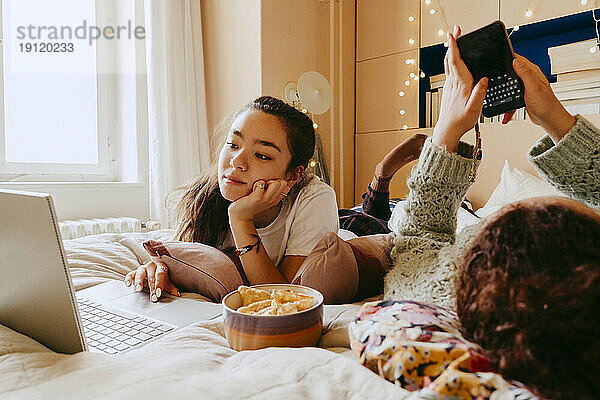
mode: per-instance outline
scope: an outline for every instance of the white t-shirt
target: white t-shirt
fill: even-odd
[[[258,228],[257,232],[267,253],[275,266],[279,266],[284,256],[308,256],[314,247],[327,232],[338,232],[339,226],[338,212],[335,192],[330,186],[319,180],[317,176],[311,174],[306,177],[306,184],[299,192],[294,201],[284,201],[276,219],[264,228]],[[224,248],[235,246],[231,232],[224,244]]]

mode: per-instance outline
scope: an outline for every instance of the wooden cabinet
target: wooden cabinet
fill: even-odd
[[[357,0],[357,61],[373,58],[419,48],[419,0]]]
[[[545,20],[594,9],[600,5],[596,0],[584,0],[584,5],[580,0],[560,1],[530,1],[526,2],[521,0],[502,0],[500,3],[500,16],[507,27],[528,24]],[[590,12],[590,19],[593,17]]]
[[[405,126],[410,129],[418,127],[419,112],[418,105],[419,82],[410,77],[411,73],[418,76],[418,50],[414,50],[357,63],[356,78],[356,133],[397,130]]]
[[[492,22],[499,18],[499,0],[421,0],[421,47],[424,47],[445,42],[446,33],[448,29],[452,30],[454,25],[460,25],[464,33],[468,32]]]
[[[383,132],[360,134],[356,134],[355,163],[355,204],[362,203],[362,196],[372,179],[375,167],[388,152],[403,141],[417,132],[431,134],[432,130],[431,128],[418,129],[420,130],[404,131]],[[405,197],[409,191],[406,185],[406,181],[410,174],[415,162],[411,162],[396,173],[390,184],[390,197]]]

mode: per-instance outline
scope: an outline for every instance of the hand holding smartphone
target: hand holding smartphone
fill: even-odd
[[[482,112],[484,116],[490,118],[525,106],[524,97],[524,85],[513,69],[512,64],[515,55],[505,25],[500,21],[496,21],[488,25],[458,38],[457,43],[461,57],[472,75],[475,82],[486,76],[489,81]]]

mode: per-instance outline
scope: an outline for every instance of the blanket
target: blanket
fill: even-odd
[[[221,318],[197,323],[186,327],[138,349],[116,356],[86,352],[73,355],[57,354],[39,343],[0,324],[0,399],[128,399],[133,398],[154,399],[163,398],[250,399],[393,399],[413,399],[417,393],[411,393],[388,382],[362,366],[352,355],[349,349],[348,326],[360,308],[359,303],[339,306],[325,306],[323,335],[317,347],[303,348],[269,348],[260,350],[236,352],[230,348],[225,338]],[[170,229],[146,233],[104,234],[65,241],[65,248],[74,284],[77,290],[113,279],[122,280],[125,274],[149,260],[141,244],[147,240],[170,240],[173,233]],[[200,295],[185,294],[203,301]]]

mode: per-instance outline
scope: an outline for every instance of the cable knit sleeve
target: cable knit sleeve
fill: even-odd
[[[414,300],[437,305],[451,309],[455,309],[455,289],[454,285],[457,268],[456,262],[470,241],[463,239],[463,235],[455,242],[456,214],[461,201],[470,185],[469,174],[472,163],[471,157],[472,147],[461,142],[458,149],[458,154],[448,152],[436,146],[428,139],[425,144],[418,162],[407,182],[411,192],[402,206],[397,206],[393,212],[402,214],[395,216],[396,225],[392,228],[397,234],[391,254],[394,265],[384,279],[384,298]]]
[[[457,211],[463,198],[471,184],[469,180],[469,174],[472,164],[471,156],[473,151],[473,147],[463,142],[459,142],[458,153],[449,152],[433,144],[430,137],[425,143],[418,162],[407,182],[410,192],[405,202],[393,212],[401,214],[392,218],[396,225],[390,228],[399,235],[410,236],[421,236],[445,242],[453,242],[455,237]]]
[[[556,146],[549,136],[542,137],[529,151],[528,158],[542,176],[560,191],[576,199],[595,207],[600,206],[600,130],[584,118],[577,114],[577,122],[562,140]]]

